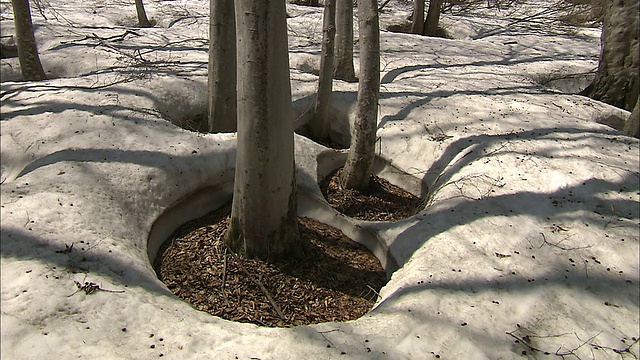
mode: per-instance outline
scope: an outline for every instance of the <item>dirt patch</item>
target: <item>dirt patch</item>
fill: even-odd
[[[373,221],[397,221],[414,215],[424,208],[425,203],[422,199],[392,184],[386,180],[377,176],[372,176],[368,190],[360,191],[343,188],[340,184],[340,173],[343,169],[338,169],[328,176],[319,184],[325,198],[334,209],[350,217],[362,220]]]
[[[379,290],[386,282],[386,275],[377,258],[363,246],[351,240],[336,229],[308,218],[299,218],[300,235],[307,247],[308,258],[302,262],[288,259],[272,262],[242,258],[232,253],[223,243],[223,237],[228,224],[230,204],[199,219],[189,222],[178,229],[162,247],[154,265],[157,275],[172,292],[198,309],[231,321],[246,322],[273,327],[284,327],[333,321],[346,321],[358,318],[370,311],[377,299]]]

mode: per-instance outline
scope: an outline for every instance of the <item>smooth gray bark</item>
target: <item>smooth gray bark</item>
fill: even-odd
[[[375,154],[375,147],[380,80],[380,56],[379,23],[376,0],[360,0],[358,5],[360,48],[360,69],[356,119],[351,129],[351,145],[341,177],[342,185],[347,188],[362,190],[368,187],[372,171]]]
[[[414,0],[414,7],[413,11],[412,20],[411,33],[416,34],[422,34],[424,29],[424,21],[425,17],[424,13],[425,7],[425,0]]]
[[[146,13],[142,0],[135,0],[136,9],[139,27],[152,27],[152,25],[148,19]]]
[[[291,99],[285,6],[284,1],[268,1],[240,0],[235,2],[238,43],[238,124],[235,180],[231,218],[225,241],[236,252],[247,257],[274,258],[285,256],[301,256],[302,248],[299,244],[296,210],[296,190],[294,160],[294,116]]]
[[[608,2],[604,9],[605,13],[601,41],[601,50],[598,68],[595,79],[589,87],[582,93],[593,98],[630,111],[634,108],[637,101],[639,92],[638,73],[638,22],[639,0],[617,0]]]
[[[236,26],[233,0],[210,0],[210,32],[208,74],[208,123],[210,132],[235,132],[237,128],[237,103],[236,86],[237,82],[236,59]]]
[[[350,82],[356,81],[353,59],[353,4],[352,0],[336,0],[336,17],[335,54],[335,63],[334,78]]]
[[[438,26],[442,7],[444,0],[430,0],[430,2],[426,18],[424,25],[423,35],[429,36],[433,36],[437,35]]]
[[[14,16],[15,36],[19,59],[23,80],[28,81],[34,81],[47,79],[39,57],[33,29],[29,0],[11,0]]]
[[[330,118],[329,118],[331,103],[332,84],[334,67],[334,42],[336,29],[335,26],[336,5],[335,0],[325,0],[323,19],[323,29],[322,52],[319,79],[318,90],[314,106],[314,118],[311,124],[311,132],[316,141],[325,141],[329,139],[330,123]]]

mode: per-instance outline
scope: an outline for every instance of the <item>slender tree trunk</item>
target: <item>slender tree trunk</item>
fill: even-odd
[[[430,36],[436,36],[437,34],[438,27],[442,6],[444,0],[430,0],[429,6],[426,19],[424,24],[424,28],[423,35]]]
[[[236,86],[237,82],[236,59],[236,30],[233,0],[210,0],[210,33],[208,79],[208,120],[210,132],[235,132],[237,128],[237,101]]]
[[[12,5],[14,17],[15,32],[15,36],[19,59],[23,80],[28,81],[37,81],[47,79],[39,58],[37,47],[34,34],[29,2],[28,0],[12,0]]]
[[[639,0],[616,0],[609,1],[605,9],[603,29],[601,40],[601,50],[599,64],[595,79],[589,87],[581,93],[593,98],[630,111],[634,108],[637,101],[639,92],[638,73],[638,22]]]
[[[630,116],[627,120],[624,127],[623,131],[627,134],[635,137],[640,139],[640,112],[639,110],[640,98],[638,98]]]
[[[325,141],[329,139],[330,123],[330,118],[329,118],[331,103],[332,84],[334,67],[334,42],[336,29],[335,26],[335,13],[336,7],[335,0],[325,0],[325,7],[323,17],[323,30],[322,53],[319,77],[318,91],[315,102],[315,106],[314,117],[311,128],[312,135],[319,141]]]
[[[336,0],[336,21],[335,50],[335,65],[334,78],[350,82],[356,81],[353,59],[353,4],[352,0]]]
[[[135,0],[136,9],[138,21],[140,27],[152,27],[152,26],[147,17],[142,0]]]
[[[425,0],[414,0],[414,7],[413,11],[412,20],[411,33],[416,34],[422,34],[424,29],[424,20]]]
[[[342,184],[348,188],[362,190],[368,187],[372,171],[375,154],[375,146],[377,122],[377,109],[379,97],[380,75],[380,57],[379,24],[376,0],[360,0],[358,6],[360,43],[360,70],[356,117],[351,132],[351,145],[342,174]]]
[[[285,256],[301,256],[302,248],[299,244],[296,210],[296,190],[294,160],[294,117],[291,99],[285,6],[284,1],[239,0],[235,2],[238,43],[238,123],[236,166],[233,201],[230,223],[226,235],[226,242],[235,251],[247,257],[274,258]]]

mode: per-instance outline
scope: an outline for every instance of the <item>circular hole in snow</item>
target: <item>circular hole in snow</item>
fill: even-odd
[[[293,102],[296,132],[297,133],[325,146],[336,149],[344,149],[349,148],[351,140],[350,127],[355,117],[357,94],[354,92],[343,92],[337,91],[332,93],[331,98],[330,115],[329,113],[330,121],[329,139],[325,140],[315,139],[311,132],[311,128],[314,115],[314,107],[316,95],[310,95],[297,100]]]
[[[370,310],[379,298],[379,292],[388,279],[385,270],[391,263],[383,252],[384,269],[380,260],[381,247],[374,236],[368,233],[368,245],[374,248],[373,253],[359,242],[353,241],[338,229],[308,217],[299,217],[299,229],[306,256],[302,261],[289,258],[265,261],[240,257],[224,245],[224,237],[229,217],[232,185],[230,181],[223,186],[204,189],[188,197],[166,212],[154,223],[148,242],[149,258],[159,278],[172,292],[198,309],[228,320],[273,327],[287,327],[332,321],[346,321],[359,318]]]
[[[395,167],[383,158],[375,156],[373,172],[368,189],[361,191],[346,189],[341,185],[340,174],[346,161],[347,153],[328,150],[319,154],[317,167],[319,183],[322,192],[329,205],[344,215],[361,220],[370,221],[396,221],[410,217],[416,214],[424,208],[427,189],[421,180]]]

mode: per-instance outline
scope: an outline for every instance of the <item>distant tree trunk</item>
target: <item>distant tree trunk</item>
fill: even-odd
[[[37,47],[34,34],[29,2],[28,0],[12,0],[12,5],[14,17],[15,32],[15,36],[19,59],[23,80],[28,81],[37,81],[47,79],[39,58]]]
[[[138,21],[139,26],[142,27],[152,27],[152,26],[147,17],[142,0],[135,0],[136,9]]]
[[[335,65],[334,78],[337,79],[352,82],[356,80],[353,59],[353,0],[336,0],[336,21],[335,50]]]
[[[284,1],[237,0],[235,4],[238,42],[238,132],[234,191],[231,216],[225,242],[236,252],[247,257],[272,258],[287,256],[302,256],[297,225],[297,209],[294,161],[294,117],[291,96],[285,5]]]
[[[627,120],[624,127],[623,131],[627,134],[635,137],[640,139],[640,112],[639,110],[640,98],[638,98],[630,116]]]
[[[302,5],[315,6],[319,6],[319,0],[298,0],[297,3]]]
[[[436,36],[437,34],[438,27],[442,6],[444,0],[430,0],[429,6],[426,19],[424,23],[424,28],[423,35],[430,36]]]
[[[424,20],[425,0],[414,0],[414,5],[412,19],[411,33],[416,34],[422,34],[424,29]]]
[[[590,97],[630,111],[634,108],[637,101],[639,92],[638,73],[638,20],[639,0],[616,0],[608,2],[604,9],[605,10],[603,29],[601,37],[601,50],[598,68],[595,79],[582,93]]]
[[[325,0],[325,7],[323,17],[323,29],[322,52],[319,79],[318,91],[315,102],[314,110],[314,118],[311,125],[311,131],[316,140],[321,141],[325,141],[329,139],[330,121],[329,117],[331,102],[332,85],[334,66],[334,42],[336,29],[335,18],[336,5],[334,0]]]
[[[380,75],[380,57],[379,24],[376,0],[360,0],[358,6],[360,45],[360,69],[356,119],[351,130],[351,145],[343,171],[341,181],[346,188],[362,190],[368,187],[372,171],[375,154],[375,146],[377,123],[377,109],[379,97]]]
[[[210,0],[210,31],[208,75],[208,120],[210,132],[235,132],[237,128],[237,101],[236,86],[237,82],[236,59],[236,30],[233,0]]]

